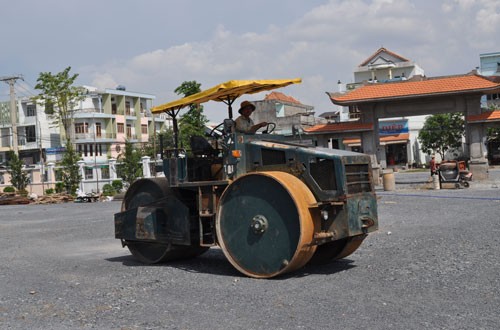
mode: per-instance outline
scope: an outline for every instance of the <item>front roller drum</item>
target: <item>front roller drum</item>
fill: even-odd
[[[314,232],[314,226],[309,206],[316,202],[314,196],[304,183],[294,176],[284,172],[261,172],[247,174],[236,179],[224,192],[220,200],[220,205],[216,221],[216,227],[218,242],[223,252],[233,266],[242,273],[248,276],[256,278],[271,278],[297,269],[305,265],[314,254],[316,246],[312,244]]]

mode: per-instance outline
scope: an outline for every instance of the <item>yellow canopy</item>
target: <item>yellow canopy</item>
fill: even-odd
[[[155,113],[169,111],[174,111],[193,104],[199,104],[213,100],[214,101],[224,102],[230,106],[239,96],[246,94],[251,94],[274,89],[297,83],[301,83],[301,78],[295,79],[269,80],[233,80],[220,84],[201,92],[185,97],[181,99],[153,107],[152,112]]]

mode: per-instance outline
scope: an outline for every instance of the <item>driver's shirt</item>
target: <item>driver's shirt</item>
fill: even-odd
[[[248,117],[248,118],[245,117],[241,115],[235,120],[236,131],[242,133],[252,133],[251,128],[255,125],[252,119]]]

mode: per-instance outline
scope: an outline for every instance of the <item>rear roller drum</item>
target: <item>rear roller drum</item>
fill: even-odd
[[[299,268],[306,264],[314,253],[316,246],[311,244],[314,232],[314,226],[309,208],[315,202],[315,198],[305,184],[297,178],[290,174],[282,172],[262,172],[247,174],[237,179],[226,189],[221,198],[216,223],[218,241],[224,253],[233,266],[247,276],[258,278],[270,278]]]
[[[134,257],[140,261],[147,264],[153,264],[178,259],[183,259],[195,257],[207,251],[209,248],[196,246],[172,245],[161,243],[138,241],[125,241],[125,243]],[[173,194],[165,178],[154,178],[150,179],[141,179],[136,181],[130,186],[125,195],[122,205],[122,211],[124,211],[149,204],[157,200]]]
[[[313,256],[310,261],[310,264],[324,264],[336,260],[344,258],[350,255],[356,251],[359,247],[367,235],[358,235],[323,244],[318,246]]]

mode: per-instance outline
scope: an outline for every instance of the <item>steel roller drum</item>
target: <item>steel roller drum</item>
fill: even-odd
[[[152,242],[130,241],[126,241],[126,244],[133,256],[140,261],[147,264],[153,264],[172,260],[190,258],[198,256],[209,249],[205,247],[195,246],[185,246],[169,244],[165,244]],[[149,178],[147,179],[140,179],[136,181],[129,187],[122,203],[122,211],[124,211],[151,203],[159,199],[173,194],[165,178]]]
[[[316,246],[311,244],[314,232],[314,224],[308,207],[316,202],[313,195],[304,183],[292,175],[284,172],[260,172],[245,175],[238,178],[226,189],[221,198],[216,223],[218,241],[224,253],[233,266],[247,276],[258,278],[270,278],[299,268],[306,264],[315,252]]]

